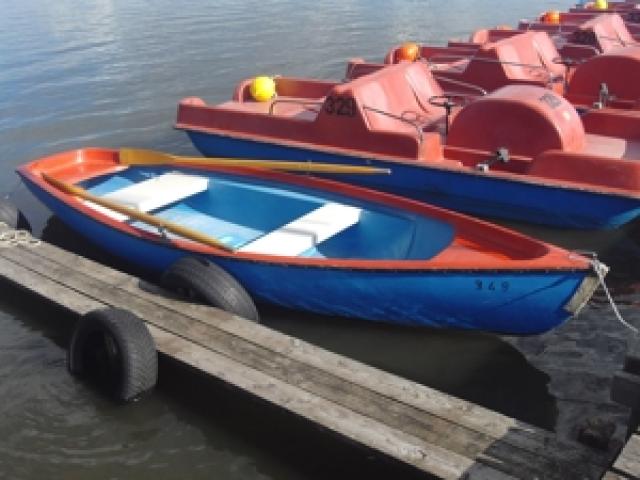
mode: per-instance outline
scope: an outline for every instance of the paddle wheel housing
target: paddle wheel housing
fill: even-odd
[[[599,100],[602,84],[606,84],[610,97],[608,104],[617,108],[630,108],[635,109],[640,108],[640,47],[632,46],[617,49],[595,57],[577,67],[570,82],[567,97],[574,103],[590,105]]]
[[[576,152],[584,149],[585,139],[585,132],[581,121],[576,111],[570,103],[560,96],[542,87],[517,85],[502,88],[470,104],[460,111],[452,123],[447,142],[448,146],[488,151],[506,148],[511,154],[532,158],[548,150],[557,150]]]

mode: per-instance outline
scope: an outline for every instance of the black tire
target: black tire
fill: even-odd
[[[194,257],[186,256],[179,259],[167,269],[162,278],[163,284],[168,288],[185,294],[191,298],[199,299],[210,305],[259,323],[259,315],[256,307],[250,296],[238,281],[223,269],[205,259]]]
[[[90,312],[78,321],[72,336],[67,357],[67,362],[70,373],[86,380],[117,401],[128,402],[135,400],[154,387],[157,381],[158,363],[155,343],[143,321],[130,312],[117,308],[107,308]]]
[[[13,203],[5,199],[0,199],[0,222],[4,222],[10,227],[14,229],[21,229],[31,231],[31,228],[28,222],[24,216]]]

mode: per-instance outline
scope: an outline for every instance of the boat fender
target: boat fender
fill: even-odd
[[[126,310],[118,308],[106,308],[92,311],[84,315],[77,323],[71,338],[67,356],[67,365],[70,373],[83,379],[94,385],[117,401],[126,402],[134,401],[153,388],[157,381],[158,362],[155,343],[144,322],[138,317]]]
[[[190,298],[202,300],[210,305],[259,323],[259,315],[256,307],[250,296],[238,281],[231,275],[219,266],[203,258],[188,256],[184,256],[172,264],[163,275],[162,280],[164,285],[168,288],[181,293]]]
[[[0,222],[5,223],[9,228],[16,229],[26,230],[30,232],[31,230],[30,224],[22,213],[13,203],[6,199],[0,199]]]

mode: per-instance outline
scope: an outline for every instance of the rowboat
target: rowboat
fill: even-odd
[[[203,159],[167,161],[165,155],[140,161],[135,152],[85,148],[38,159],[17,169],[28,188],[67,225],[90,241],[137,266],[160,274],[185,258],[204,259],[231,275],[255,300],[308,311],[410,325],[481,330],[514,334],[538,334],[554,327],[576,313],[587,302],[607,268],[600,263],[491,224],[425,204],[329,180],[256,168],[238,168]]]
[[[462,107],[446,96],[425,62],[401,62],[345,82],[335,82],[285,77],[276,77],[277,96],[266,102],[255,101],[250,94],[252,79],[242,81],[236,88],[232,100],[218,105],[208,105],[200,98],[185,98],[179,104],[176,128],[185,130],[196,147],[203,155],[329,162],[339,164],[368,165],[392,169],[391,176],[341,176],[344,181],[472,214],[575,229],[610,229],[632,221],[640,212],[640,115],[612,114],[599,110],[577,113],[574,107],[554,92],[537,86],[507,86]]]

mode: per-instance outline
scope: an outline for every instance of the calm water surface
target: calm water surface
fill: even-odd
[[[567,8],[571,1],[467,0],[353,0],[306,2],[290,0],[204,1],[132,0],[60,1],[25,0],[3,3],[0,18],[0,192],[10,192],[38,230],[57,242],[70,242],[71,234],[47,215],[16,181],[14,167],[31,159],[57,151],[86,146],[138,146],[183,153],[194,152],[185,135],[172,129],[177,100],[194,94],[213,102],[228,99],[237,81],[258,73],[341,78],[347,58],[357,56],[379,61],[390,46],[407,39],[440,43],[451,37],[464,37],[476,27],[511,23],[549,8]],[[160,387],[154,395],[125,409],[115,406],[70,377],[66,372],[64,347],[69,336],[63,313],[32,305],[17,292],[5,288],[0,295],[0,478],[50,479],[103,478],[215,478],[246,479],[349,478],[362,475],[383,478],[392,475],[377,460],[349,446],[338,447],[326,437],[223,387],[175,373],[173,365],[164,365]],[[529,364],[520,352],[496,336],[411,330],[310,316],[301,324],[298,316],[275,310],[266,312],[268,325],[544,427],[554,428],[559,403],[547,390],[548,377]],[[603,237],[603,252],[615,266],[613,280],[624,313],[633,316],[633,305],[640,297],[635,291],[637,244],[622,231],[616,238]],[[585,238],[565,236],[557,241],[571,245]],[[604,306],[598,303],[585,313],[595,318]]]

